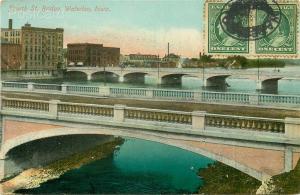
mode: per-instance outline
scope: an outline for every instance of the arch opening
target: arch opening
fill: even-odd
[[[10,149],[6,154],[4,166],[5,177],[11,177],[16,175],[25,170],[32,168],[37,168],[46,166],[50,164],[59,160],[67,158],[72,155],[84,152],[97,146],[109,141],[111,141],[115,138],[113,136],[105,135],[78,135],[70,135],[54,136],[38,139],[23,143]]]
[[[42,132],[38,134],[32,135],[32,133],[29,133],[23,136],[18,137],[17,140],[13,140],[13,142],[7,143],[3,146],[1,157],[5,158],[9,152],[9,151],[18,146],[38,139],[48,138],[53,137],[67,135],[106,135],[113,136],[126,137],[140,139],[144,140],[151,141],[176,147],[180,148],[184,150],[196,153],[211,159],[215,160],[232,167],[245,173],[261,181],[266,175],[266,174],[255,170],[232,160],[228,159],[220,154],[212,153],[210,151],[195,147],[191,145],[185,143],[178,140],[172,140],[172,142],[167,138],[163,137],[140,133],[141,134],[133,133],[121,133],[120,131],[100,130],[102,131],[96,130],[86,130],[78,131],[77,129],[69,128],[63,128],[63,131],[60,127],[56,130],[52,129],[54,130]]]
[[[257,89],[260,90],[265,93],[277,93],[278,91],[278,86],[279,80],[283,79],[281,78],[271,78],[273,79],[268,79],[261,81],[258,82],[258,84]]]
[[[102,72],[96,72],[91,75],[91,80],[93,81],[104,82],[113,83],[117,83],[119,80],[119,75],[116,74],[112,72],[104,71],[100,71]]]
[[[187,74],[169,74],[164,76],[163,76],[161,80],[161,84],[164,85],[180,85],[181,87],[182,83],[182,77],[186,75]]]
[[[228,87],[230,87],[228,83],[227,84],[226,79],[230,76],[232,75],[217,75],[219,76],[214,76],[210,77],[205,80],[204,87],[209,89],[212,88],[210,89],[224,90]]]
[[[64,78],[64,79],[73,81],[80,80],[78,81],[86,80],[88,79],[88,75],[86,73],[79,71],[67,71],[66,73],[65,71]]]
[[[145,75],[147,75],[147,73],[139,72],[135,72],[133,73],[129,73],[125,75],[124,76],[124,82],[127,83],[134,83],[145,84]]]

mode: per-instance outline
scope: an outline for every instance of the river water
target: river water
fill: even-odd
[[[153,142],[136,139],[125,139],[124,144],[120,146],[119,150],[115,151],[114,155],[105,159],[94,161],[81,167],[81,168],[69,171],[64,174],[59,178],[44,183],[38,188],[27,190],[22,190],[19,192],[34,194],[57,193],[87,194],[92,193],[193,193],[197,192],[198,188],[203,185],[203,181],[197,175],[198,169],[206,167],[210,163],[214,161],[203,156],[174,147]]]

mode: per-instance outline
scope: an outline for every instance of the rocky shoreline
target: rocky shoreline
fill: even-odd
[[[300,160],[295,169],[287,173],[284,173],[273,177],[263,182],[261,182],[235,169],[223,164],[219,162],[216,162],[208,166],[208,168],[199,170],[198,175],[203,178],[204,184],[198,191],[199,194],[300,194]]]
[[[72,155],[62,160],[57,161],[47,166],[40,168],[32,168],[22,172],[22,173],[15,177],[9,180],[2,183],[2,189],[3,193],[8,194],[12,194],[16,191],[17,192],[21,192],[20,188],[21,189],[27,189],[36,188],[40,186],[40,184],[52,179],[58,178],[67,171],[81,167],[83,165],[95,160],[103,159],[114,153],[118,146],[122,144],[124,140],[120,138],[115,138],[115,140],[99,145],[87,151]]]

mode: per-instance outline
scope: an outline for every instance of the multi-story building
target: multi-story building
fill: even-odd
[[[74,43],[72,44],[68,44],[67,46],[68,48],[67,57],[68,58],[67,62],[69,66],[75,65],[80,66],[96,66],[100,67],[109,66],[118,66],[120,62],[120,48],[108,47],[103,47],[103,44],[81,43]]]
[[[9,21],[8,28],[1,28],[1,36],[2,40],[6,41],[10,43],[17,44],[21,44],[21,29],[13,29],[13,23],[12,19],[9,19]]]
[[[38,69],[43,70],[55,70],[61,66],[63,62],[63,34],[64,30],[62,28],[58,28],[54,29],[33,27],[29,24],[25,24],[21,29],[21,34],[22,40],[21,38],[22,49],[24,64],[24,68],[27,69],[34,70]]]
[[[3,39],[1,39],[1,70],[17,70],[21,69],[22,61],[22,48],[20,44],[11,43]]]
[[[145,54],[141,54],[139,53],[137,54],[131,54],[123,56],[123,61],[122,63],[130,65],[141,66],[145,67],[152,66],[156,64],[160,61],[160,59],[158,55]]]

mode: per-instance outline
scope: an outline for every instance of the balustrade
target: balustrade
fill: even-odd
[[[165,112],[153,109],[142,109],[126,108],[125,111],[125,118],[130,119],[143,120],[150,121],[165,122],[169,123],[186,124],[191,125],[192,123],[192,117],[191,113],[178,112],[166,111]]]
[[[147,89],[135,88],[115,88],[111,87],[110,90],[110,94],[114,96],[118,96],[125,97],[123,96],[127,97],[125,96],[134,97],[145,97],[146,95],[146,93]]]
[[[72,104],[61,103],[59,104],[58,105],[58,112],[75,114],[88,115],[100,116],[113,117],[113,107],[104,106],[90,105]]]
[[[211,92],[203,91],[202,94],[202,100],[204,101],[221,102],[225,102],[242,103],[249,103],[249,94],[237,93],[233,93]]]
[[[287,96],[277,95],[271,95],[261,94],[263,95],[259,95],[259,102],[263,104],[263,103],[270,104],[277,104],[275,103],[282,104],[300,104],[300,96],[291,96],[285,95]]]
[[[33,89],[36,90],[46,90],[57,91],[61,91],[61,87],[62,89],[61,85],[49,84],[33,84]]]
[[[199,91],[174,90],[168,89],[158,89],[136,88],[103,87],[94,86],[72,85],[39,84],[35,83],[4,82],[2,82],[2,87],[5,90],[9,90],[14,89],[18,90],[31,91],[33,90],[38,91],[38,90],[43,91],[57,91],[65,94],[68,93],[87,94],[111,97],[133,97],[164,99],[172,100],[199,101],[209,102],[224,103],[248,104],[257,105],[269,105],[276,106],[280,105],[289,106],[300,106],[300,96],[292,95],[277,95],[259,94],[235,93],[221,92]]]
[[[209,114],[205,117],[205,126],[224,128],[243,129],[248,130],[261,131],[265,131],[277,133],[284,133],[285,131],[285,125],[284,120],[276,119],[267,119],[251,117],[239,117],[223,115]]]
[[[154,97],[165,98],[173,98],[177,99],[192,100],[194,99],[194,93],[193,91],[189,91],[173,90],[164,89],[158,90],[160,89],[154,89],[153,91],[153,95]]]
[[[12,82],[2,82],[2,87],[5,88],[14,88],[27,89],[27,83]]]
[[[48,102],[38,101],[23,100],[13,99],[2,99],[2,107],[5,108],[22,109],[32,110],[45,111],[49,111],[49,104]]]
[[[67,92],[83,93],[94,94],[99,94],[99,87],[93,86],[88,86],[72,85],[68,85],[67,88]]]

